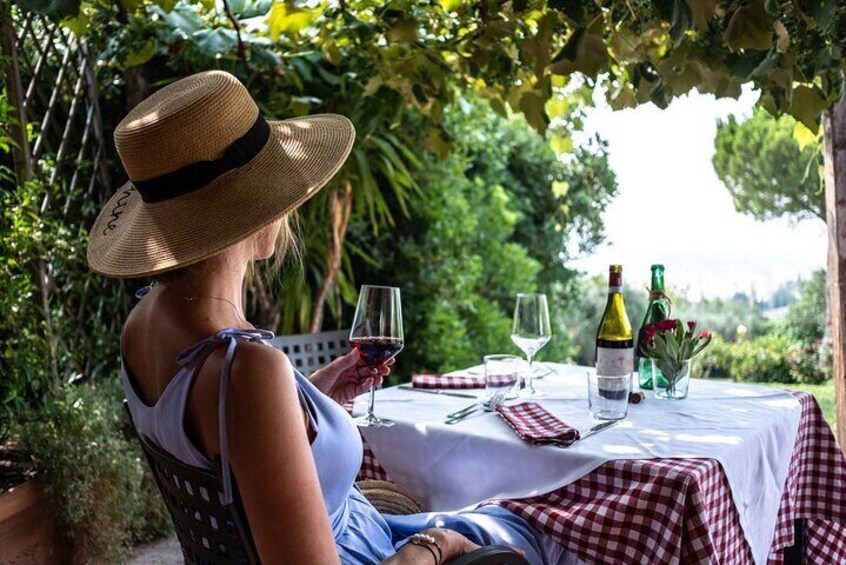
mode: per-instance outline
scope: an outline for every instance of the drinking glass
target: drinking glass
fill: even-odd
[[[404,339],[399,287],[362,285],[350,335],[350,345],[359,350],[362,361],[372,369],[376,369],[397,355],[403,349]],[[393,421],[374,416],[375,386],[370,388],[367,414],[354,419],[359,427],[386,427],[394,425]]]
[[[516,302],[511,339],[525,355],[529,366],[525,386],[520,392],[520,396],[527,397],[543,396],[542,391],[536,390],[533,386],[533,359],[539,350],[548,343],[551,337],[550,321],[546,295],[535,293],[518,293]]]
[[[589,410],[594,418],[602,420],[617,420],[626,418],[632,379],[630,374],[619,376],[612,376],[598,375],[595,370],[587,372],[588,384]]]
[[[487,397],[490,398],[497,392],[502,391],[506,391],[506,398],[515,398],[520,385],[520,375],[522,366],[524,362],[519,356],[503,354],[484,355],[485,387]]]

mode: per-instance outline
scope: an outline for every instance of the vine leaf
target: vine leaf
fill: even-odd
[[[463,4],[463,0],[440,0],[440,4],[446,12],[456,12],[461,8]]]
[[[802,151],[808,146],[819,142],[820,138],[819,134],[813,132],[801,122],[796,122],[793,132],[793,138],[799,146],[800,151]]]
[[[574,72],[580,72],[591,77],[596,77],[599,72],[604,69],[608,60],[608,50],[601,36],[588,33],[586,28],[579,28],[571,36],[558,54],[553,59],[549,69],[553,74],[565,75]]]
[[[539,133],[543,135],[549,124],[549,118],[546,113],[545,107],[546,99],[543,95],[533,91],[529,91],[524,93],[520,99],[519,106],[529,124]]]
[[[198,48],[208,55],[212,57],[216,54],[227,54],[236,48],[237,44],[237,35],[235,31],[227,28],[221,27],[209,30],[202,30],[195,33],[193,37]]]
[[[819,132],[820,117],[821,113],[827,106],[825,98],[819,93],[817,88],[804,85],[799,85],[794,88],[792,100],[789,110],[790,114],[814,133]]]
[[[81,37],[85,35],[91,19],[89,14],[85,13],[85,11],[80,11],[76,17],[68,18],[61,21],[60,24],[74,33],[77,37]]]
[[[731,17],[724,34],[724,39],[729,47],[735,50],[741,49],[768,50],[772,47],[774,25],[771,17],[766,11],[762,2],[759,0],[738,8]]]
[[[294,35],[311,25],[317,15],[318,10],[306,10],[288,6],[285,2],[277,1],[273,5],[267,15],[266,22],[268,26],[268,31],[273,41],[278,41],[280,35]]]
[[[701,31],[707,31],[709,20],[714,17],[716,10],[716,0],[686,0],[686,2],[690,11],[695,25]]]
[[[140,48],[133,51],[128,54],[123,62],[122,67],[124,69],[141,65],[152,59],[156,52],[156,43],[151,40],[144,43]]]
[[[427,129],[424,140],[424,148],[428,151],[435,154],[441,159],[445,159],[452,151],[452,146],[450,142],[445,139],[443,133],[439,127],[431,127]]]

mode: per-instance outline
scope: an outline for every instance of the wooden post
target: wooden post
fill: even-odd
[[[826,218],[828,233],[828,275],[833,345],[833,373],[836,402],[836,417],[839,443],[842,447],[846,446],[846,99],[825,112],[823,119],[825,148],[824,165],[826,208]]]

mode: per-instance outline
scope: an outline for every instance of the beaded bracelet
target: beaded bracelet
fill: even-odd
[[[410,537],[409,542],[415,545],[426,548],[433,556],[436,565],[440,565],[442,560],[442,552],[434,537],[430,535],[421,533],[416,533]],[[435,553],[435,549],[437,550],[437,554]]]

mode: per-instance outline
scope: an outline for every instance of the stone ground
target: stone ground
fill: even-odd
[[[127,563],[130,565],[182,565],[184,561],[178,542],[175,536],[140,546],[135,548],[131,557]]]

